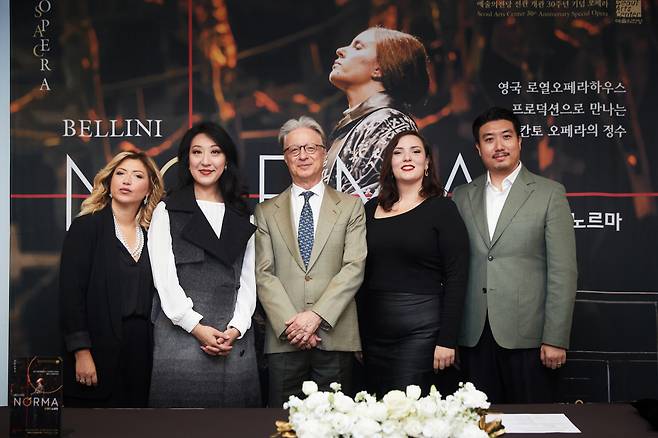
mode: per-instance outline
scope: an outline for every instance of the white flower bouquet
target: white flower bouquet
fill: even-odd
[[[354,399],[342,393],[339,383],[331,383],[332,392],[321,392],[313,381],[305,381],[301,390],[306,396],[305,400],[292,395],[283,407],[289,410],[289,422],[277,422],[278,436],[282,437],[317,438],[349,437],[358,438],[402,438],[411,437],[444,438],[488,438],[500,436],[505,432],[499,421],[485,424],[484,417],[489,406],[486,394],[476,389],[472,383],[460,384],[460,388],[452,395],[443,398],[434,386],[428,395],[421,398],[421,388],[412,384],[406,388],[406,392],[394,390],[386,394],[381,401],[364,391],[357,393]]]

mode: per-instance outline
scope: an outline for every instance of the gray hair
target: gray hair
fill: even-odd
[[[284,145],[284,140],[286,135],[297,129],[302,128],[307,128],[312,130],[319,134],[322,140],[322,145],[325,145],[326,141],[325,134],[322,128],[318,122],[312,118],[307,116],[302,116],[297,119],[290,119],[284,123],[280,129],[278,136],[278,141],[282,148]]]

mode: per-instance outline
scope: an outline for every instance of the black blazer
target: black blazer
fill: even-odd
[[[114,383],[119,362],[122,327],[122,310],[120,282],[118,281],[119,261],[111,206],[109,205],[101,211],[75,218],[64,240],[60,266],[60,313],[66,353],[64,363],[64,387],[65,395],[81,398],[100,399],[109,397]],[[73,353],[78,350],[90,348],[95,363],[99,382],[96,388],[78,384],[75,380],[75,359]],[[145,240],[142,256],[149,257]],[[152,335],[149,334],[150,343],[144,347],[152,351]],[[151,283],[151,290],[156,290]]]

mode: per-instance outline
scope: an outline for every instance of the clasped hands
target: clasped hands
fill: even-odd
[[[284,323],[287,327],[284,333],[289,343],[299,349],[304,350],[314,348],[322,340],[316,333],[322,321],[321,317],[313,311],[308,310],[297,314]]]
[[[223,332],[212,327],[199,323],[194,328],[191,333],[198,341],[201,345],[200,349],[210,356],[227,356],[232,350],[234,341],[240,336],[240,331],[231,326]]]

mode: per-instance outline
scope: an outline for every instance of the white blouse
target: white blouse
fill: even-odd
[[[193,303],[179,284],[171,240],[169,215],[164,202],[160,202],[153,213],[148,233],[148,247],[154,283],[159,295],[162,308],[166,316],[176,325],[190,333],[204,316],[193,310]],[[255,257],[255,238],[253,234],[247,244],[243,260],[240,281],[234,313],[226,328],[215,327],[221,331],[233,327],[240,331],[240,339],[251,326],[251,319],[256,306]],[[218,238],[221,233],[225,209],[224,203],[196,200],[199,206]]]

